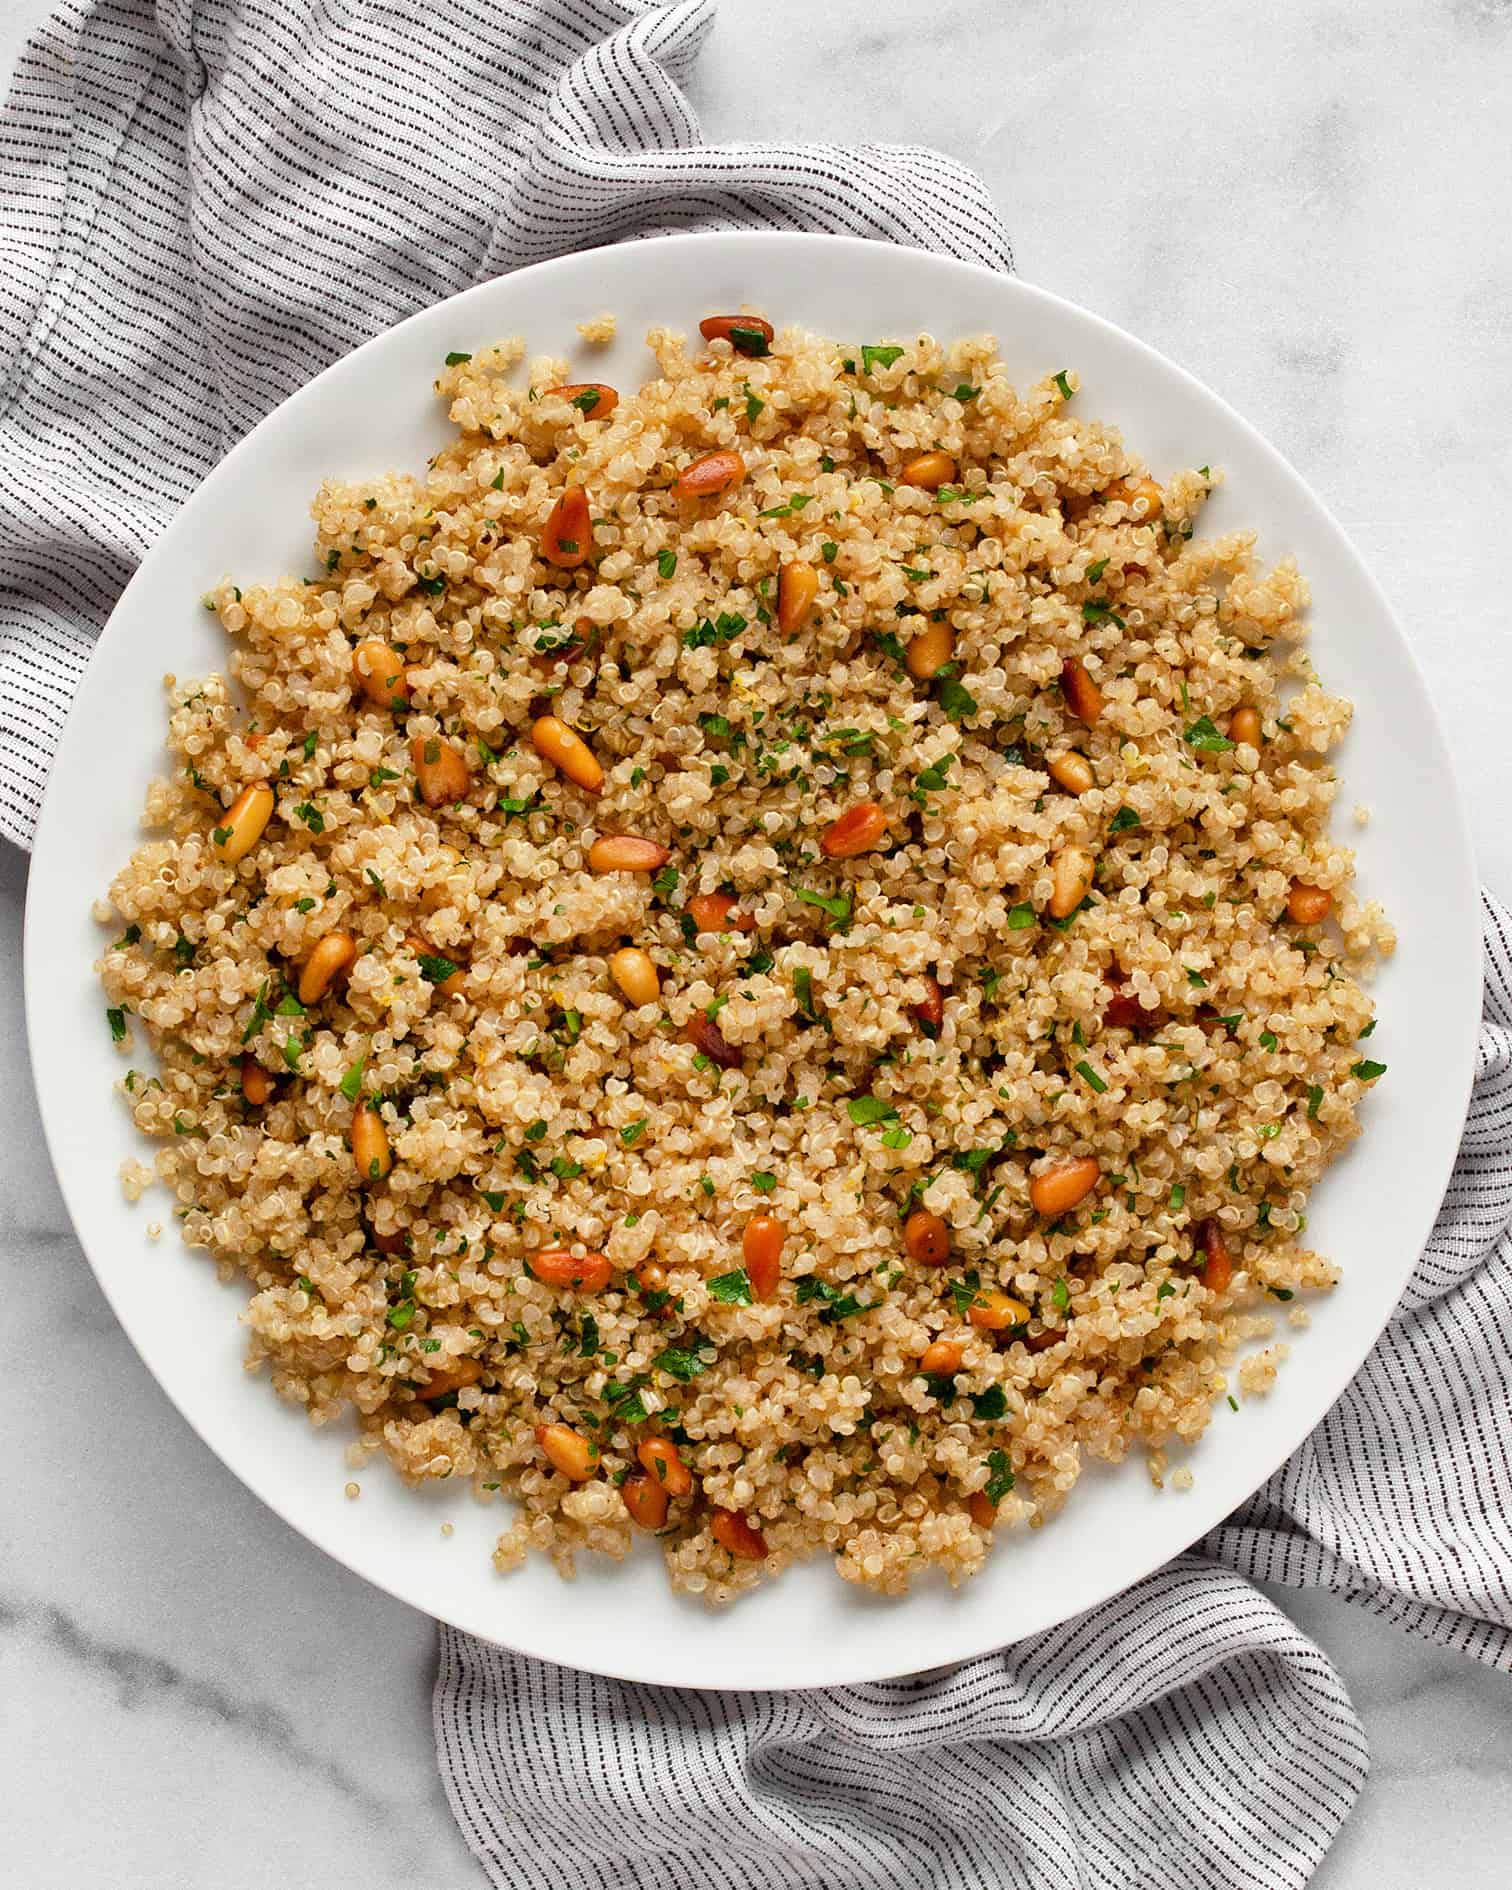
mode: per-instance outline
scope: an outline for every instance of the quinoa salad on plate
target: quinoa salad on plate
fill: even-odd
[[[1256,564],[1253,533],[1198,536],[1211,468],[1153,474],[1067,367],[1019,391],[989,337],[838,343],[743,312],[649,334],[655,376],[635,393],[581,380],[515,341],[447,357],[437,385],[457,434],[423,474],[326,484],[315,498],[317,576],[221,583],[206,600],[227,635],[227,675],[167,680],[172,771],[148,790],[145,838],[97,910],[113,936],[99,964],[128,1107],[157,1159],[127,1164],[128,1194],[164,1184],[185,1241],[247,1284],[248,1363],[319,1424],[355,1413],[354,1466],[383,1454],[406,1480],[459,1479],[502,1509],[497,1566],[658,1541],[674,1588],[721,1602],[821,1550],[845,1579],[896,1594],[924,1571],[970,1576],[1000,1537],[1053,1518],[1087,1462],[1143,1453],[1157,1482],[1190,1482],[1170,1454],[1271,1379],[1333,1265],[1305,1242],[1308,1191],[1357,1131],[1358,1106],[1377,1077],[1367,977],[1394,937],[1328,827],[1349,707],[1313,674],[1298,569]]]

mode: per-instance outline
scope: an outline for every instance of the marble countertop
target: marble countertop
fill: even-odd
[[[1512,485],[1512,227],[1504,105],[1512,82],[1512,6],[1501,0],[1290,0],[1276,8],[1229,0],[1116,9],[1062,0],[1005,8],[879,0],[773,0],[724,10],[690,90],[711,140],[738,135],[928,141],[978,166],[1001,204],[1024,277],[1084,303],[1163,349],[1226,397],[1292,459],[1346,525],[1407,625],[1460,759],[1484,879],[1512,897],[1505,705],[1512,695],[1505,556]],[[330,1890],[429,1890],[482,1884],[445,1805],[434,1766],[429,1708],[434,1626],[338,1568],[262,1508],[199,1443],[148,1377],[105,1306],[69,1229],[31,1101],[17,977],[0,983],[0,1094],[9,1100],[0,1211],[9,1318],[53,1364],[6,1375],[7,1490],[0,1540],[0,1729],[5,1877],[23,1890],[245,1890],[315,1882]],[[1505,1677],[1418,1642],[1328,1597],[1278,1596],[1341,1669],[1372,1741],[1373,1771],[1355,1813],[1314,1881],[1325,1890],[1504,1886],[1512,1840],[1512,1690]],[[26,861],[0,845],[0,963],[18,965]],[[13,0],[0,7],[0,61],[7,65],[44,4]],[[63,1405],[47,1389],[54,1376],[74,1389]]]

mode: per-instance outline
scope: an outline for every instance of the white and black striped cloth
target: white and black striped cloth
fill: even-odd
[[[66,5],[23,55],[0,133],[0,834],[27,844],[56,737],[94,636],[139,559],[222,450],[314,372],[377,330],[481,278],[566,250],[668,230],[728,227],[826,229],[942,249],[1006,270],[1009,244],[977,178],[951,161],[912,147],[705,147],[679,86],[711,24],[712,0],[158,0]],[[1328,1661],[1250,1584],[1324,1585],[1439,1641],[1512,1668],[1512,1404],[1499,1336],[1512,1329],[1512,933],[1506,913],[1487,903],[1488,1008],[1472,1117],[1444,1213],[1399,1314],[1347,1395],[1282,1473],[1194,1552],[1089,1617],[939,1675],[822,1693],[715,1695],[623,1685],[517,1658],[444,1629],[435,1707],[440,1767],[466,1838],[500,1890],[798,1890],[1126,1890],[1276,1890],[1305,1882],[1352,1803],[1368,1764],[1362,1730]]]

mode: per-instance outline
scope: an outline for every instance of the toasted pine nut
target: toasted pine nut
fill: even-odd
[[[951,1376],[960,1370],[964,1353],[963,1345],[958,1341],[938,1338],[929,1345],[919,1359],[918,1370],[927,1376]]]
[[[1093,856],[1084,848],[1068,844],[1057,853],[1051,863],[1052,892],[1048,905],[1049,915],[1055,919],[1065,919],[1075,912],[1092,888],[1095,866]]]
[[[591,519],[587,494],[581,486],[569,485],[564,490],[546,520],[539,548],[542,559],[560,569],[575,569],[587,560],[593,547]]]
[[[930,623],[909,640],[906,652],[906,666],[913,677],[921,681],[929,681],[952,659],[954,648],[954,631],[948,623]]]
[[[944,1022],[944,995],[941,985],[931,976],[926,976],[924,980],[926,987],[926,998],[913,1007],[913,1014],[927,1037],[936,1038]]]
[[[633,835],[615,835],[600,838],[592,842],[586,861],[593,872],[602,873],[619,871],[638,872],[655,872],[671,858],[668,849],[652,841]]]
[[[705,340],[723,339],[729,341],[734,351],[748,356],[761,357],[767,354],[774,336],[773,326],[760,316],[738,315],[717,315],[704,318],[699,325],[700,333]]]
[[[1121,479],[1114,481],[1098,495],[1099,503],[1121,502],[1132,508],[1143,502],[1142,522],[1148,522],[1161,515],[1164,501],[1163,489],[1152,479],[1147,476],[1137,480]]]
[[[985,1490],[979,1490],[969,1495],[967,1507],[972,1521],[980,1528],[991,1529],[997,1520],[997,1507],[988,1496]]]
[[[578,1257],[566,1249],[555,1248],[536,1251],[527,1257],[528,1270],[536,1279],[550,1286],[592,1292],[598,1291],[608,1284],[611,1274],[611,1264],[606,1256],[595,1251]]]
[[[431,808],[462,800],[471,787],[471,774],[465,759],[451,743],[438,736],[416,737],[410,743],[411,759],[423,800]]]
[[[696,894],[688,899],[687,908],[699,931],[721,932],[730,930],[749,932],[754,929],[755,921],[752,915],[737,908],[735,896],[722,892]]]
[[[605,384],[595,383],[558,384],[543,391],[546,395],[566,398],[587,418],[598,420],[607,419],[615,410],[619,397],[616,389]]]
[[[1080,796],[1095,786],[1095,778],[1091,766],[1085,756],[1073,749],[1046,756],[1046,770],[1056,783],[1070,793]]]
[[[828,859],[852,858],[875,849],[887,832],[887,817],[881,806],[873,801],[861,801],[851,807],[830,825],[820,839],[821,850]]]
[[[679,499],[690,500],[722,495],[743,481],[746,469],[742,456],[734,450],[718,450],[698,457],[684,468],[672,487],[673,495]]]
[[[1262,738],[1262,724],[1259,712],[1251,706],[1242,706],[1235,709],[1230,716],[1228,726],[1228,739],[1237,744],[1245,744],[1259,749]]]
[[[1199,1243],[1205,1256],[1202,1278],[1204,1286],[1216,1294],[1229,1290],[1233,1272],[1232,1257],[1221,1227],[1217,1220],[1212,1218],[1203,1220],[1198,1231]]]
[[[1029,1191],[1031,1203],[1037,1213],[1048,1219],[1056,1219],[1074,1207],[1092,1191],[1100,1178],[1100,1166],[1094,1158],[1087,1157],[1060,1162],[1031,1179]]]
[[[691,1493],[694,1486],[693,1474],[682,1461],[672,1440],[661,1435],[654,1435],[642,1440],[637,1449],[637,1458],[649,1476],[665,1489],[670,1497],[681,1498]]]
[[[466,978],[465,969],[459,966],[444,979],[434,984],[433,988],[438,995],[448,999],[460,995],[465,988]],[[418,958],[445,958],[448,962],[457,963],[450,952],[439,953],[419,934],[408,934],[403,943]]]
[[[535,1434],[544,1453],[554,1469],[574,1483],[586,1480],[594,1473],[595,1453],[587,1439],[565,1424],[550,1423],[537,1426]]]
[[[668,1509],[668,1495],[664,1488],[647,1475],[636,1475],[627,1479],[621,1487],[621,1496],[625,1507],[634,1522],[639,1526],[654,1533],[665,1525]]]
[[[636,1277],[643,1292],[660,1292],[666,1290],[667,1278],[665,1268],[653,1260],[639,1264],[636,1270]]]
[[[628,947],[615,951],[608,959],[608,968],[615,983],[631,1004],[637,1007],[654,1003],[659,995],[659,975],[655,963],[647,952],[640,948]]]
[[[212,831],[212,847],[223,864],[234,865],[247,855],[261,836],[273,811],[275,800],[273,792],[266,784],[253,784],[242,789],[229,808],[221,815]]]
[[[769,1301],[775,1293],[780,1279],[782,1253],[785,1242],[785,1230],[781,1221],[770,1214],[756,1214],[746,1225],[743,1236],[743,1257],[747,1274],[756,1298]]]
[[[556,769],[579,787],[590,793],[600,793],[604,780],[604,771],[588,746],[577,733],[555,715],[547,715],[537,719],[531,727],[531,739],[536,751]]]
[[[367,1100],[358,1103],[351,1120],[350,1137],[353,1157],[360,1181],[368,1182],[382,1180],[392,1168],[392,1158],[388,1135],[378,1110]]]
[[[812,565],[799,561],[783,564],[779,574],[777,593],[778,604],[777,617],[778,628],[786,635],[794,635],[803,628],[812,612],[819,588],[818,576]]]
[[[432,1368],[428,1383],[417,1391],[418,1400],[429,1402],[475,1383],[483,1376],[483,1362],[474,1356],[454,1358],[447,1366]]]
[[[245,1100],[254,1107],[260,1107],[267,1103],[274,1093],[276,1082],[275,1077],[262,1066],[250,1051],[241,1056],[239,1068],[240,1086]]]
[[[906,461],[900,470],[898,479],[901,484],[933,491],[954,480],[957,470],[956,463],[950,455],[938,450],[931,450],[913,457]]]
[[[409,688],[403,660],[397,652],[374,637],[357,644],[353,655],[352,672],[354,684],[371,703],[382,710],[408,704]]]
[[[1103,697],[1079,658],[1066,658],[1062,665],[1061,680],[1062,691],[1068,706],[1088,727],[1097,721],[1102,711]]]
[[[762,1535],[753,1528],[742,1513],[717,1508],[712,1511],[710,1527],[714,1537],[731,1555],[741,1559],[764,1560],[768,1553],[767,1545]]]
[[[1321,923],[1330,916],[1333,906],[1333,893],[1308,883],[1294,880],[1287,902],[1287,916],[1298,924],[1311,925]]]
[[[911,1258],[922,1264],[937,1266],[945,1264],[950,1255],[951,1239],[949,1226],[941,1216],[920,1208],[911,1213],[904,1224],[903,1235],[905,1249]]]
[[[696,1050],[722,1069],[735,1069],[741,1066],[743,1059],[742,1051],[729,1043],[714,1021],[700,1010],[690,1018],[683,1031],[684,1038],[694,1046]]]
[[[334,931],[321,938],[311,950],[300,972],[297,988],[298,1001],[307,1007],[318,1003],[335,979],[347,970],[356,958],[356,941],[345,931]]]
[[[1026,1324],[1030,1317],[1030,1308],[1021,1301],[995,1288],[987,1288],[979,1291],[967,1314],[971,1325],[983,1330],[999,1331]]]

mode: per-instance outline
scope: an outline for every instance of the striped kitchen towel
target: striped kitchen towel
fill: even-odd
[[[712,22],[712,0],[157,0],[96,0],[64,8],[24,54],[0,132],[0,336],[7,394],[0,415],[0,832],[26,845],[68,700],[112,601],[177,506],[231,442],[309,376],[371,334],[480,278],[559,252],[656,232],[731,227],[833,230],[930,247],[1010,269],[1007,240],[978,180],[952,161],[913,147],[705,146],[681,89]],[[1350,1807],[1366,1770],[1365,1740],[1336,1674],[1251,1579],[1326,1585],[1419,1631],[1508,1667],[1512,1411],[1495,1335],[1512,1328],[1512,967],[1506,914],[1488,906],[1489,1000],[1474,1110],[1443,1217],[1398,1316],[1346,1397],[1293,1461],[1204,1545],[1097,1612],[1003,1651],[924,1678],[802,1694],[709,1694],[627,1685],[546,1666],[444,1631],[435,1705],[441,1772],[467,1840],[499,1890],[703,1890],[938,1890],[1278,1889],[1304,1883]]]

